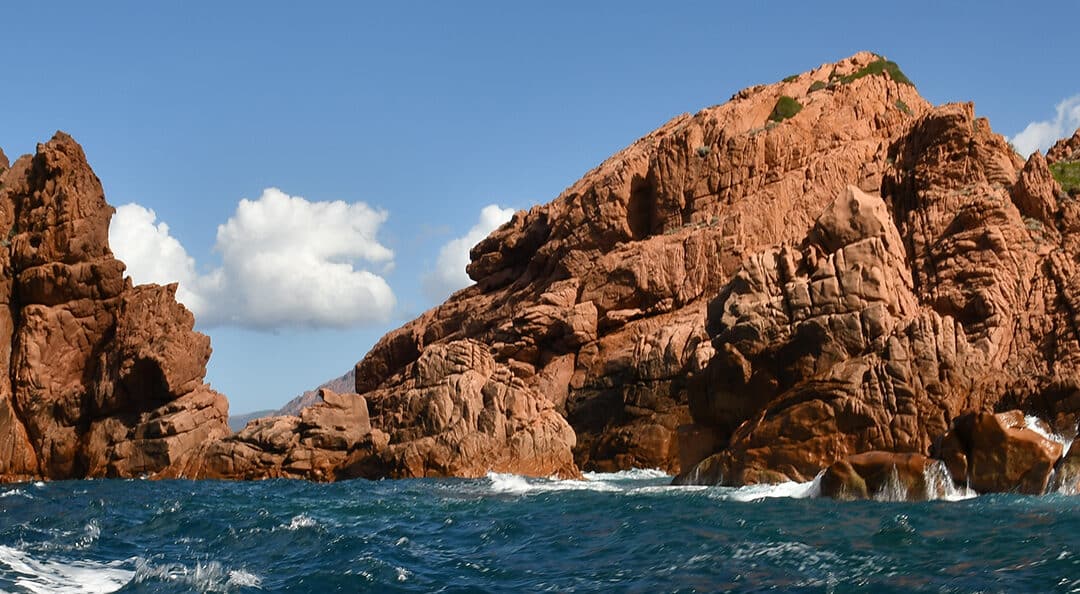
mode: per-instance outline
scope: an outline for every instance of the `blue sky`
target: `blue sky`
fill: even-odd
[[[156,216],[175,244],[152,244],[156,254],[181,245],[210,321],[199,323],[215,345],[208,379],[231,399],[233,413],[278,407],[296,393],[347,371],[381,335],[434,304],[442,267],[455,260],[445,246],[462,246],[504,213],[548,201],[604,158],[677,114],[723,102],[742,87],[775,80],[868,48],[895,60],[933,103],[971,99],[999,133],[1014,136],[1034,121],[1055,120],[1055,107],[1080,93],[1075,67],[1077,3],[841,3],[773,2],[605,3],[397,2],[388,4],[264,2],[52,2],[15,4],[4,9],[0,144],[12,159],[62,128],[82,143],[114,206],[136,203]],[[249,264],[287,235],[269,269],[288,272],[241,279]],[[292,278],[297,292],[288,307],[258,301],[272,291],[288,291]],[[346,303],[350,313],[337,318],[327,304]],[[309,260],[273,267],[301,250]],[[335,287],[350,283],[358,289],[338,299]],[[234,233],[223,239],[217,228],[229,222]],[[327,245],[330,237],[348,238],[347,245]],[[369,291],[370,275],[387,286]],[[1068,112],[1056,129],[1073,125]],[[326,270],[323,281],[303,275]],[[172,261],[161,255],[143,265]]]

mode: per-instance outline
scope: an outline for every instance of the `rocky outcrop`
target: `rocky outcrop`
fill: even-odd
[[[5,236],[0,254],[0,366],[7,371],[0,378],[0,476],[4,479],[158,476],[175,475],[206,442],[226,436],[227,401],[203,382],[210,351],[209,338],[193,331],[193,315],[175,301],[175,286],[133,286],[108,248],[108,224],[114,209],[107,205],[99,182],[87,164],[81,146],[60,132],[32,156],[23,156],[0,175],[0,230]]]
[[[301,415],[273,416],[250,421],[244,429],[225,439],[209,444],[197,459],[185,469],[185,474],[194,478],[258,479],[265,478],[305,478],[325,481],[337,478],[336,471],[350,452],[363,444],[376,445],[379,437],[373,434],[367,403],[364,398],[354,394],[338,394],[327,389],[320,389],[320,402],[304,409]]]
[[[361,396],[356,394],[339,395],[327,389],[320,389],[320,402],[304,408],[299,416],[270,417],[250,422],[244,430],[225,440],[211,444],[197,466],[188,469],[189,475],[207,478],[247,478],[280,477],[332,480],[351,478],[399,478],[441,476],[478,477],[492,471],[547,476],[578,477],[573,460],[574,432],[548,399],[528,387],[510,368],[497,363],[485,345],[467,339],[433,346],[383,388]]]
[[[1071,162],[1080,161],[1080,129],[1078,129],[1071,137],[1057,141],[1048,151],[1046,157],[1048,161],[1052,163],[1063,162]]]

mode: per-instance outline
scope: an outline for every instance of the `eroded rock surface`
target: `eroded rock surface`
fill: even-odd
[[[1080,129],[1078,129],[1071,137],[1059,140],[1048,151],[1046,156],[1048,161],[1053,162],[1059,162],[1080,161]]]
[[[948,434],[944,456],[955,480],[979,491],[1044,492],[1062,448],[1032,431],[984,411],[1022,409],[1052,420],[1056,430],[1075,433],[1077,413],[1077,330],[1074,303],[1076,271],[1075,213],[1039,153],[1023,163],[984,119],[974,118],[972,105],[954,104],[925,111],[891,146],[879,193],[859,194],[852,188],[838,195],[803,239],[752,254],[710,305],[707,328],[716,353],[707,365],[702,388],[691,401],[695,423],[727,438],[717,452],[686,471],[679,481],[733,484],[811,479],[819,469],[831,466],[845,476],[861,476],[849,467],[865,451],[929,455],[935,442]]]
[[[573,461],[574,432],[548,399],[530,388],[505,365],[497,363],[486,346],[475,341],[465,340],[433,345],[383,388],[363,395],[335,393],[327,389],[320,390],[320,401],[304,409],[299,416],[270,417],[250,422],[245,429],[228,439],[209,445],[199,467],[189,470],[191,476],[214,478],[246,478],[283,477],[328,480],[351,478],[401,478],[443,476],[478,477],[493,471],[542,476],[579,477]]]
[[[575,460],[580,469],[609,471],[637,467],[680,470],[679,426],[691,423],[691,385],[715,352],[705,328],[706,306],[738,270],[743,258],[777,242],[796,242],[810,229],[821,210],[849,186],[876,193],[888,168],[887,149],[929,106],[911,86],[881,74],[856,76],[881,58],[866,52],[834,64],[828,64],[776,84],[753,87],[736,94],[728,103],[676,118],[608,159],[548,204],[520,213],[474,248],[468,272],[477,283],[384,337],[356,367],[356,392],[364,394],[384,389],[431,347],[467,338],[488,345],[496,363],[506,366],[526,387],[548,397],[576,432]],[[769,117],[782,96],[792,97],[803,106],[796,116],[776,123]]]
[[[36,155],[22,157],[8,168],[5,157],[0,163],[0,232],[7,238],[0,243],[0,366],[7,370],[0,378],[0,476],[7,480],[104,476],[174,476],[206,442],[226,436],[227,401],[202,381],[211,350],[208,337],[193,331],[193,315],[175,301],[175,286],[132,285],[108,247],[108,226],[113,210],[105,201],[100,183],[87,164],[81,147],[66,134],[58,133],[52,140],[37,147]]]

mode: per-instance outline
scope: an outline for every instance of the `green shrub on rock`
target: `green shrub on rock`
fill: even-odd
[[[1071,162],[1059,162],[1048,165],[1053,176],[1058,182],[1064,191],[1070,194],[1080,193],[1080,161],[1075,161]]]
[[[780,122],[797,114],[803,107],[798,101],[791,97],[783,95],[778,100],[768,119],[774,122]]]

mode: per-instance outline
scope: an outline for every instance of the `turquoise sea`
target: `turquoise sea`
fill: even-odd
[[[630,592],[1080,592],[1080,497],[994,495],[915,503],[873,501],[841,502],[813,497],[813,483],[741,488],[667,486],[671,478],[653,470],[589,475],[585,481],[562,481],[493,474],[481,479],[414,480],[320,484],[280,480],[253,482],[104,480],[0,485],[0,590],[11,592]]]

